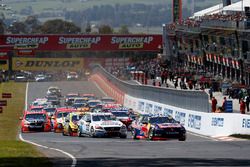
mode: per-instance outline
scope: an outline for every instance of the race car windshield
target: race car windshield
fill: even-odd
[[[66,112],[61,112],[57,114],[57,118],[60,118],[65,117],[70,113]]]
[[[25,118],[26,121],[27,119],[27,121],[35,119],[44,120],[46,119],[46,115],[44,114],[27,114]]]
[[[48,100],[51,100],[49,101],[53,100],[57,100],[57,97],[48,97]]]
[[[177,123],[177,121],[172,118],[166,117],[152,117],[154,118],[150,118],[149,123],[153,124],[156,123],[160,124],[163,123]]]
[[[88,102],[89,106],[95,106],[101,103],[99,102],[89,102],[89,104]]]
[[[32,108],[31,111],[34,112],[39,112],[43,110],[43,108]]]
[[[86,103],[88,101],[84,99],[77,99],[76,98],[75,103]]]
[[[117,117],[128,117],[128,113],[124,112],[113,112],[111,113]]]
[[[67,95],[66,98],[71,98],[78,97],[78,95]]]
[[[56,108],[45,108],[44,110],[49,113],[54,112],[55,112]]]
[[[73,107],[76,108],[80,108],[85,106],[85,104],[77,103],[78,104],[74,104]]]
[[[82,117],[82,115],[73,115],[72,118],[72,122],[79,121]]]
[[[113,120],[110,115],[95,115],[97,116],[93,116],[92,120],[93,118],[93,121],[104,121]]]

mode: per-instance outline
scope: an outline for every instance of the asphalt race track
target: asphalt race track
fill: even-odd
[[[27,140],[47,147],[38,147],[44,154],[51,158],[55,166],[72,166],[72,159],[68,156],[55,150],[56,149],[62,150],[72,155],[76,158],[77,162],[76,166],[93,167],[99,166],[104,167],[114,167],[112,166],[121,167],[164,166],[245,166],[250,166],[250,141],[217,141],[211,138],[202,137],[188,133],[186,142],[181,142],[177,140],[165,141],[132,140],[130,135],[127,139],[113,138],[102,138],[76,137],[62,136],[62,134],[50,132],[51,133],[30,133],[22,134],[22,137]],[[64,94],[72,92],[89,93],[94,93],[99,97],[104,96],[101,91],[97,88],[95,84],[87,81],[71,81],[69,82],[56,82],[30,83],[28,91],[28,104],[37,97],[44,97],[49,86],[59,86]]]

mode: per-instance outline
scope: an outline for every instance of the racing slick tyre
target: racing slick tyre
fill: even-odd
[[[127,137],[127,135],[120,135],[121,140],[122,139],[126,139]]]
[[[96,138],[95,132],[93,127],[91,127],[90,134],[90,136],[94,138],[95,136]]]
[[[138,139],[137,136],[136,130],[135,129],[131,131],[133,139],[136,139],[134,140]]]
[[[148,138],[149,140],[153,140],[154,135],[154,131],[151,127],[148,133]]]
[[[69,130],[68,134],[69,136],[73,136],[73,133],[71,127],[69,125]]]
[[[177,140],[181,141],[185,141],[186,140],[186,136],[183,136]]]
[[[65,132],[64,134],[64,129],[62,132],[63,137],[64,136],[66,136]]]
[[[77,134],[78,137],[82,137],[82,132],[81,134],[80,128],[78,128],[77,133]]]

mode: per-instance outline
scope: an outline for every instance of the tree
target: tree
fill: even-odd
[[[130,33],[128,27],[126,25],[122,25],[118,31],[119,34],[129,34]]]
[[[15,22],[8,27],[8,31],[13,34],[27,34],[28,32],[26,24],[23,22]]]
[[[100,34],[112,34],[113,33],[113,29],[108,25],[101,25],[101,27],[100,25],[98,29],[99,33]]]
[[[37,16],[28,16],[24,22],[28,28],[28,32],[33,34],[34,33],[40,33],[40,32],[39,30],[41,25],[40,24],[39,19],[38,21]]]
[[[87,34],[91,33],[91,26],[89,22],[88,21],[85,29],[85,31]]]
[[[48,34],[79,34],[81,31],[81,29],[73,23],[72,22],[64,21],[60,19],[56,19],[54,20],[50,20],[45,22],[41,27],[41,33]]]

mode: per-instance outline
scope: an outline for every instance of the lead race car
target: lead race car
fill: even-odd
[[[132,123],[132,129],[131,131],[134,139],[143,139],[143,138],[151,140],[176,139],[180,141],[185,141],[186,139],[186,131],[184,127],[178,122],[176,120],[169,116],[155,116],[151,117],[148,115],[142,115],[144,116],[140,116],[138,120]]]
[[[121,122],[113,119],[113,115],[110,113],[86,113],[81,119],[78,123],[78,129],[77,133],[79,137],[85,135],[87,135],[93,137],[115,137],[126,138],[127,136],[127,130],[126,125],[125,125]]]

